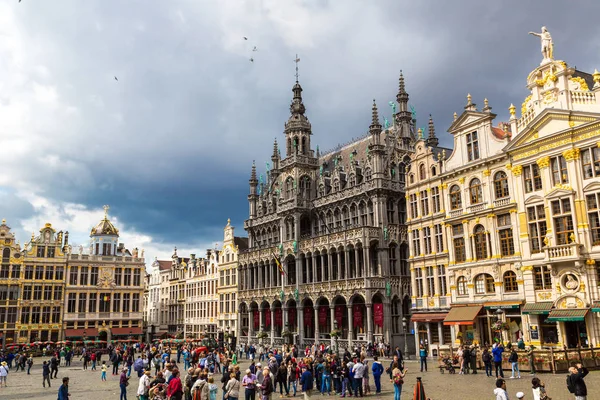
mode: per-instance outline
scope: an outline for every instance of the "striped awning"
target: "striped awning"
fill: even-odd
[[[526,303],[522,310],[522,314],[540,314],[545,315],[549,314],[553,306],[553,302],[536,302],[534,303]]]
[[[473,325],[475,318],[482,309],[482,305],[478,305],[474,306],[456,306],[452,307],[450,311],[444,320],[444,325]]]
[[[548,316],[547,321],[552,322],[565,322],[580,321],[584,321],[586,315],[589,309],[574,309],[570,310],[552,310]]]
[[[591,311],[594,312],[600,312],[600,301],[594,301],[593,305],[592,303]]]

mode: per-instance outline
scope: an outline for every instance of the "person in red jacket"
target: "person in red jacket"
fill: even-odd
[[[179,371],[176,367],[172,372],[172,376],[169,382],[167,389],[167,397],[172,400],[182,400],[183,392],[183,387],[179,375]]]

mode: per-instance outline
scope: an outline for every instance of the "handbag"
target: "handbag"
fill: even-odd
[[[229,398],[229,394],[233,389],[235,386],[234,384],[227,392],[224,397],[225,399]],[[239,388],[239,382],[235,383],[238,385]]]

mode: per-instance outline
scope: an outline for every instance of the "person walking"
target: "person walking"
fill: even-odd
[[[511,349],[511,353],[509,357],[509,361],[511,364],[511,374],[510,379],[518,378],[519,379],[521,378],[518,363],[518,355],[514,346]]]
[[[421,344],[419,348],[420,364],[420,372],[427,372],[427,351],[423,345]]]
[[[47,361],[43,361],[42,369],[43,379],[43,387],[45,387],[46,382],[48,383],[48,387],[51,387],[50,376],[50,366]]]
[[[508,394],[506,390],[506,382],[504,379],[500,378],[496,380],[496,387],[493,392],[496,397],[496,400],[509,400]]]
[[[179,370],[175,367],[172,372],[172,377],[169,382],[167,389],[167,397],[171,400],[182,400],[183,394],[183,388],[179,374]]]
[[[392,377],[391,381],[394,387],[394,400],[400,400],[401,398],[402,387],[404,382],[404,378],[409,369],[405,368],[403,372],[395,362],[392,367]]]
[[[587,400],[587,388],[584,379],[589,372],[587,368],[583,367],[581,363],[577,363],[576,366],[569,368],[570,375],[567,376],[567,386],[570,393],[574,394],[576,400]]]
[[[129,383],[128,381],[129,379],[127,376],[127,368],[123,368],[122,370],[122,374],[120,376],[120,400],[127,400],[127,387]]]
[[[58,400],[69,400],[70,393],[68,391],[69,378],[67,377],[63,377],[62,382],[63,382],[58,391]]]
[[[494,346],[492,350],[493,359],[495,368],[495,375],[498,380],[499,377],[504,378],[504,375],[502,367],[502,354],[504,351],[502,344],[496,345],[498,344],[494,344]]]
[[[487,346],[483,348],[482,355],[482,360],[484,364],[485,372],[487,377],[492,377],[492,356],[489,351],[488,347]]]
[[[533,378],[532,379],[532,386],[533,400],[547,400],[548,398],[545,388],[545,386],[543,382],[541,382],[539,378],[535,377]]]
[[[530,345],[527,353],[530,369],[530,373],[531,375],[535,375],[536,371],[535,369],[534,354],[534,346],[532,345]]]
[[[101,367],[101,379],[102,381],[106,381],[107,380],[106,377],[107,369],[108,369],[105,361],[103,361]]]
[[[265,367],[263,370],[263,374],[264,378],[262,384],[258,385],[260,389],[261,393],[261,400],[271,400],[271,396],[274,391],[274,386],[273,381],[271,378],[271,373],[269,368]]]
[[[51,373],[50,374],[50,379],[57,378],[59,361],[56,356],[53,355],[50,360]]]
[[[376,390],[376,394],[380,394],[381,392],[381,375],[383,374],[384,370],[383,365],[378,361],[378,357],[376,356],[375,355],[374,360],[372,366],[372,372]]]
[[[150,377],[151,371],[147,370],[149,371],[145,371],[145,372],[139,380],[137,392],[138,398],[140,400],[148,400],[149,392],[150,381]]]
[[[0,365],[0,386],[1,388],[3,383],[6,388],[7,384],[8,366],[8,365],[6,361],[2,361],[2,362]]]
[[[310,400],[313,388],[313,377],[312,373],[308,370],[306,365],[304,365],[302,369],[302,374],[300,380],[302,391],[304,395],[304,399],[306,400]]]

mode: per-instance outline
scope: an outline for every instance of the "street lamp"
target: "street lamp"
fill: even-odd
[[[86,331],[84,328],[83,333],[83,341],[85,342],[87,339]]]
[[[500,326],[500,323],[502,319],[502,314],[503,316],[504,312],[501,308],[497,308],[495,312],[496,317],[498,326]],[[502,329],[501,328],[498,336],[501,343],[503,341],[502,334]]]
[[[408,346],[407,341],[408,321],[406,317],[403,317],[402,321],[404,340],[404,356],[407,360],[408,358]]]
[[[334,345],[335,350],[335,354],[337,355],[339,354],[338,347],[338,335],[336,334],[334,337],[334,341],[335,347]],[[334,330],[337,333],[338,329],[338,323],[337,319],[334,319],[333,324]]]

